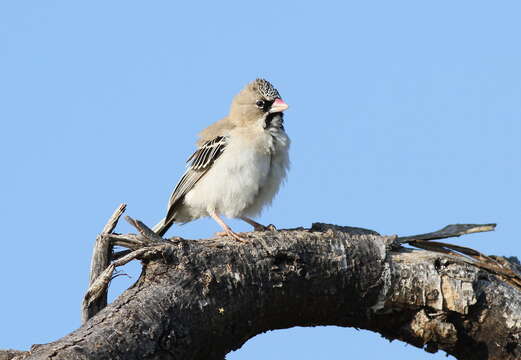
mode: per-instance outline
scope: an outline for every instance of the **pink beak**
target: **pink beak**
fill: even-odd
[[[269,112],[272,113],[282,112],[285,111],[289,107],[282,99],[278,98],[276,98],[271,107]]]

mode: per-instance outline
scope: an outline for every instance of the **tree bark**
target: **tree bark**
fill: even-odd
[[[361,328],[377,332],[389,339],[398,339],[431,352],[443,350],[459,359],[521,359],[521,290],[518,263],[479,254],[470,255],[461,250],[457,253],[449,246],[434,245],[428,250],[405,248],[402,243],[416,241],[421,247],[425,238],[398,238],[394,236],[381,236],[369,230],[314,223],[313,228],[247,233],[249,242],[245,244],[226,238],[199,240],[143,241],[146,231],[141,231],[142,238],[111,235],[113,240],[119,239],[135,251],[122,254],[119,260],[140,259],[143,265],[142,274],[135,284],[76,331],[52,343],[36,346],[14,359],[223,359],[228,352],[239,348],[249,339],[265,331],[300,326],[332,325]]]
[[[96,239],[92,257],[91,260],[91,267],[89,285],[92,286],[96,280],[110,264],[111,260],[111,256],[113,249],[109,239],[106,235],[111,234],[115,228],[120,217],[126,209],[126,204],[121,204],[115,211]],[[82,318],[83,322],[90,318],[107,306],[107,290],[105,289],[96,299],[82,309]]]

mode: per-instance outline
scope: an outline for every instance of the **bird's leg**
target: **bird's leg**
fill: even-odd
[[[227,235],[232,237],[236,240],[242,242],[247,242],[246,240],[236,233],[222,220],[218,214],[212,211],[213,212],[209,212],[209,215],[221,226],[224,231],[223,233],[216,233],[217,236],[225,236]]]
[[[246,217],[241,217],[239,218],[254,227],[254,231],[275,231],[276,229],[276,227],[272,224],[265,226],[259,223],[258,223],[250,218]]]

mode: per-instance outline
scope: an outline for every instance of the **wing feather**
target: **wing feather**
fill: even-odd
[[[206,142],[193,153],[187,160],[188,168],[173,191],[169,201],[167,215],[164,224],[169,225],[173,220],[178,206],[182,201],[184,197],[207,172],[224,151],[226,146],[226,138],[222,136],[219,136]]]

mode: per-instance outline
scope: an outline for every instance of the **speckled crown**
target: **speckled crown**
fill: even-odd
[[[260,78],[258,78],[252,83],[253,87],[255,87],[260,95],[266,99],[271,100],[273,100],[277,98],[281,98],[281,97],[277,89],[275,89],[273,85],[268,81],[264,79]]]

